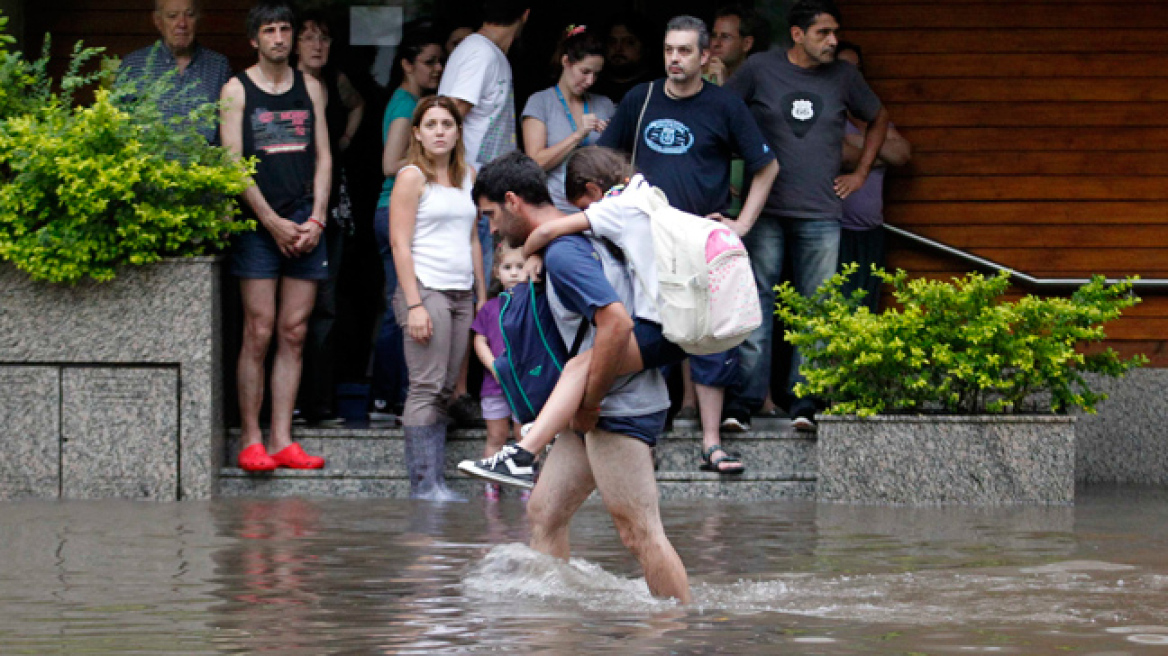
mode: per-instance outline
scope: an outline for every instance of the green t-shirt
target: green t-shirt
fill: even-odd
[[[404,89],[398,88],[393,94],[386,108],[383,120],[382,133],[382,142],[384,146],[392,122],[400,118],[410,119],[418,102],[418,98]],[[377,206],[379,208],[388,208],[391,193],[395,182],[395,176],[388,176],[383,183]]]

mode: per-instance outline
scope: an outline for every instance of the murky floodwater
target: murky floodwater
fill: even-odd
[[[588,504],[573,525],[574,560],[566,565],[528,551],[522,505],[516,500],[441,505],[403,501],[302,500],[226,500],[164,504],[121,502],[21,502],[0,504],[0,654],[440,653],[505,652],[658,654],[721,653],[847,654],[1142,654],[1168,651],[1168,491],[1089,488],[1074,508],[926,509],[826,506],[803,502],[741,504],[678,502],[664,507],[666,526],[691,574],[695,603],[687,608],[652,599],[599,504]]]

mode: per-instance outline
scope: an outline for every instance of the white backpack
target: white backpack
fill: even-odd
[[[738,236],[723,224],[670,207],[664,192],[654,186],[651,192],[642,195],[642,209],[650,214],[659,287],[656,298],[665,338],[692,354],[703,355],[726,351],[740,344],[761,324],[762,318],[758,291],[747,251]]]

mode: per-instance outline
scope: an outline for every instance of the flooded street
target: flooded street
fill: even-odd
[[[0,654],[471,653],[483,652],[656,654],[727,653],[854,654],[1156,654],[1168,652],[1168,490],[1096,487],[1081,491],[1076,508],[920,509],[818,505],[812,502],[672,502],[663,507],[666,528],[690,572],[695,602],[687,607],[652,599],[599,502],[586,504],[573,526],[574,560],[565,564],[529,551],[522,504],[512,496],[493,506],[478,500],[447,505],[391,500],[224,499],[208,502],[8,502],[0,506]]]

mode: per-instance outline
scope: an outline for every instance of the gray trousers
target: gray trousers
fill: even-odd
[[[456,383],[462,361],[467,353],[474,310],[474,291],[433,290],[419,284],[421,300],[431,319],[433,330],[432,338],[424,345],[412,339],[407,330],[408,314],[403,293],[399,284],[393,298],[395,315],[403,330],[404,352],[409,374],[409,391],[405,402],[402,420],[403,426],[429,426],[444,420],[446,416],[446,405]]]

